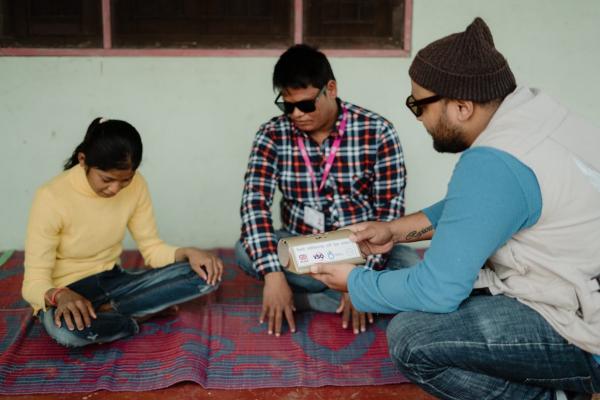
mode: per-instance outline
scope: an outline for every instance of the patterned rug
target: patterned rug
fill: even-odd
[[[20,296],[23,270],[23,252],[0,253],[0,395],[89,392],[102,389],[114,391],[145,391],[162,388],[184,381],[192,381],[211,389],[246,389],[270,387],[380,385],[407,381],[394,367],[388,356],[385,332],[389,317],[379,316],[366,332],[358,335],[341,328],[340,316],[313,312],[296,313],[297,332],[291,335],[288,330],[278,338],[266,334],[266,324],[259,325],[261,285],[235,267],[232,249],[218,249],[214,251],[226,262],[226,273],[220,289],[215,293],[183,305],[176,316],[152,319],[142,324],[139,335],[109,344],[91,346],[80,349],[67,349],[57,344],[49,337]],[[137,251],[125,251],[121,264],[127,268],[139,267],[144,263]]]

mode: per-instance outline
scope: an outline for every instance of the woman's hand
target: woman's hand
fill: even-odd
[[[54,315],[54,322],[57,327],[61,328],[61,317],[64,319],[68,329],[72,331],[76,326],[79,331],[91,326],[91,318],[96,319],[97,317],[93,307],[90,301],[81,295],[67,288],[51,289],[51,291],[60,290],[54,297],[56,303]],[[53,293],[49,291],[49,299]]]
[[[194,271],[210,285],[214,285],[221,281],[224,267],[221,259],[209,252],[192,247],[178,248],[175,255],[176,261],[182,261],[187,260]]]

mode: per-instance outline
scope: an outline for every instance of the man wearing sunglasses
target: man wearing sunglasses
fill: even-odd
[[[445,198],[422,211],[391,222],[369,222],[350,227],[364,252],[387,252],[394,243],[433,239],[422,261],[408,268],[377,272],[356,269],[346,264],[312,266],[313,276],[337,290],[348,290],[353,304],[361,311],[398,313],[387,328],[390,355],[403,374],[435,396],[446,399],[549,399],[590,398],[590,393],[600,391],[600,156],[600,130],[582,120],[540,90],[517,85],[506,60],[495,47],[491,32],[483,20],[477,17],[466,30],[435,41],[418,52],[409,70],[413,90],[405,103],[433,138],[434,148],[440,152],[462,153],[450,180]]]
[[[404,214],[404,191],[406,182],[404,160],[398,136],[391,123],[380,116],[337,97],[337,83],[330,65],[324,54],[306,45],[296,45],[287,50],[279,59],[274,69],[273,83],[278,93],[274,102],[283,114],[262,125],[255,137],[246,174],[241,207],[242,227],[240,240],[236,245],[236,257],[241,268],[254,277],[264,279],[263,304],[260,322],[268,322],[268,334],[281,335],[283,320],[287,321],[290,331],[295,332],[294,311],[307,309],[342,313],[342,327],[352,326],[354,333],[364,332],[372,317],[355,311],[347,297],[306,275],[296,275],[285,270],[278,261],[277,246],[279,238],[292,235],[312,234],[335,230],[354,223],[371,220],[390,221]],[[390,256],[373,255],[368,258],[367,268],[382,269],[388,261],[394,265],[405,266],[418,262],[417,254],[407,246],[396,246]],[[281,190],[281,230],[274,230],[271,208],[276,187]]]

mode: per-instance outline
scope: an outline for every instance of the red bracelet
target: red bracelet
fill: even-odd
[[[51,299],[50,297],[49,302],[51,306],[55,306],[57,305],[56,301],[56,297],[58,293],[68,288],[64,287],[58,287],[60,288],[56,288],[52,294]]]

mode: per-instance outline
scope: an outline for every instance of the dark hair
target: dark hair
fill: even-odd
[[[298,44],[291,47],[281,55],[275,66],[273,76],[273,85],[274,89],[279,90],[286,88],[306,88],[310,86],[317,88],[322,88],[331,80],[335,80],[334,74],[326,57],[323,53],[312,47],[305,44]]]
[[[103,120],[100,118],[95,118],[89,126],[83,141],[76,147],[71,156],[64,164],[64,169],[67,170],[78,164],[78,155],[81,151],[85,156],[85,162],[88,167],[93,167],[105,171],[113,169],[124,170],[130,169],[134,171],[139,167],[141,161],[143,148],[141,138],[137,130],[127,122],[118,120]]]

